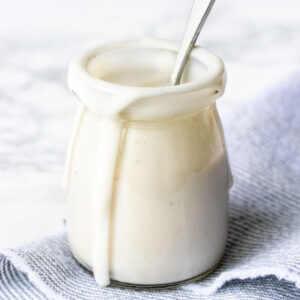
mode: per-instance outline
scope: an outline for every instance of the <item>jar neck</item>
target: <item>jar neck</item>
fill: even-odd
[[[209,114],[214,113],[216,105],[215,103],[202,109],[196,112],[191,113],[172,118],[153,120],[126,120],[125,119],[123,127],[126,129],[133,128],[139,129],[137,128],[146,129],[154,129],[171,127],[175,127],[192,119],[193,118],[201,117],[205,117]]]

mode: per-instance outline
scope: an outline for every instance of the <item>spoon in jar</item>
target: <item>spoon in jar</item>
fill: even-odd
[[[189,58],[190,53],[192,50],[195,44],[203,26],[210,12],[215,0],[194,0],[193,6],[183,38],[181,43],[180,48],[177,54],[175,62],[171,75],[169,83],[171,85],[176,85],[180,84],[180,82],[184,69]]]

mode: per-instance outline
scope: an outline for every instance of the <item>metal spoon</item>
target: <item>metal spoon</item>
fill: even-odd
[[[170,79],[170,85],[176,85],[180,84],[180,81],[185,67],[189,57],[190,53],[194,46],[203,26],[206,20],[215,1],[216,0],[195,0],[192,9],[188,22],[180,48],[178,52]]]

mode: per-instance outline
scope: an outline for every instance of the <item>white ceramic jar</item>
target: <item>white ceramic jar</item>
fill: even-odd
[[[69,71],[69,87],[81,102],[66,166],[65,185],[67,192],[67,227],[71,250],[78,261],[93,271],[96,281],[105,287],[112,280],[125,284],[153,286],[176,284],[205,274],[214,268],[221,258],[226,243],[228,190],[232,183],[222,128],[214,101],[223,94],[225,79],[223,62],[204,48],[197,47],[192,51],[190,60],[183,77],[183,84],[176,86],[166,86],[178,46],[176,42],[154,39],[143,39],[105,45],[84,53],[71,63]]]

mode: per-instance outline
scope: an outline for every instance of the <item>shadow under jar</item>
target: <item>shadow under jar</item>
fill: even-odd
[[[86,52],[71,63],[69,73],[69,87],[79,100],[79,110],[66,164],[65,185],[67,192],[67,225],[69,241],[73,255],[82,264],[94,272],[95,280],[104,287],[112,281],[135,286],[168,286],[202,276],[214,268],[221,258],[226,243],[228,194],[232,181],[222,128],[214,101],[223,94],[225,78],[223,62],[204,48],[197,47],[192,51],[190,62],[185,71],[181,86],[167,86],[168,81],[178,46],[177,42],[155,39],[143,39],[105,45]]]

